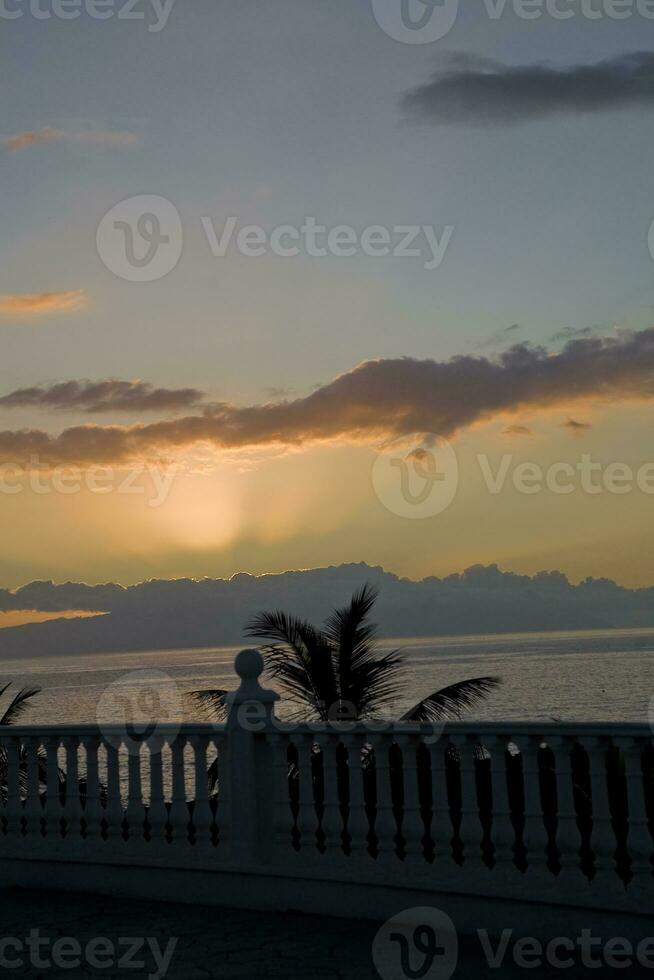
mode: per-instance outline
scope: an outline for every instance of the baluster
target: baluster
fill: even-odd
[[[558,804],[556,843],[559,854],[559,861],[562,875],[581,875],[579,856],[581,840],[577,822],[573,788],[573,775],[571,765],[571,751],[575,740],[565,736],[550,736],[548,741],[555,754],[557,796]]]
[[[494,848],[494,860],[496,865],[510,867],[514,865],[515,832],[511,818],[511,811],[508,788],[507,755],[510,736],[497,733],[488,739],[491,756],[492,802],[492,816],[491,837]],[[525,801],[527,796],[527,773],[525,773]]]
[[[550,873],[547,866],[549,838],[544,820],[543,804],[541,799],[539,753],[542,742],[542,736],[523,736],[520,747],[523,761],[523,771],[525,806],[523,839],[528,867],[528,874],[533,877],[549,877]]]
[[[68,736],[63,739],[66,752],[66,795],[64,813],[64,817],[66,821],[66,835],[77,837],[81,832],[81,820],[82,812],[79,791],[79,775],[78,754],[79,738],[75,736]]]
[[[299,808],[297,826],[300,837],[300,848],[306,852],[314,853],[316,849],[317,816],[314,799],[313,776],[312,766],[314,738],[312,733],[291,736],[292,740],[298,751],[299,783]]]
[[[6,824],[3,822],[7,820],[8,791],[7,783],[0,780],[0,834],[6,833]],[[6,739],[0,735],[0,771],[2,771],[2,766],[7,765],[6,746]],[[6,778],[7,773],[5,769],[4,774]]]
[[[86,799],[84,808],[85,838],[90,839],[96,839],[100,837],[100,824],[102,813],[100,798],[100,787],[98,758],[99,736],[86,736],[83,740],[86,756]]]
[[[288,736],[278,733],[271,736],[273,749],[274,809],[274,848],[277,852],[281,860],[285,860],[293,843],[293,830],[294,824],[289,787],[289,768],[288,753],[289,741]]]
[[[121,739],[117,737],[106,743],[107,759],[107,801],[105,811],[106,830],[108,838],[123,838],[123,828],[124,814],[121,797],[120,782],[120,766],[119,751]]]
[[[21,834],[22,804],[20,796],[20,740],[15,737],[4,737],[3,742],[7,758],[7,802],[5,812],[8,834]]]
[[[648,824],[644,791],[644,782],[642,764],[642,758],[645,741],[636,737],[616,739],[624,755],[625,763],[628,799],[628,828],[627,849],[631,859],[631,871],[634,875],[639,874],[648,876],[652,874],[652,856],[653,846]]]
[[[344,739],[348,751],[349,773],[349,810],[347,824],[347,830],[350,840],[351,855],[367,855],[369,846],[368,836],[370,827],[365,805],[363,775],[362,752],[364,741],[362,736],[355,734],[347,734]]]
[[[128,745],[128,793],[125,817],[128,828],[128,840],[142,841],[144,834],[144,814],[141,771],[141,759],[142,743],[131,739]]]
[[[405,851],[408,858],[415,857],[421,860],[424,856],[424,843],[425,828],[420,805],[418,762],[418,749],[421,744],[420,736],[412,734],[403,734],[397,737],[403,754],[404,796],[404,808],[401,831],[405,842]]]
[[[210,843],[210,831],[213,819],[209,804],[207,768],[207,758],[208,738],[204,736],[194,736],[189,739],[194,753],[195,785],[195,796],[192,820],[195,836],[196,845]]]
[[[376,812],[374,822],[374,831],[377,841],[378,863],[395,866],[397,862],[397,844],[396,839],[398,830],[393,807],[390,760],[389,755],[393,743],[392,739],[381,733],[370,736],[375,753],[376,805]]]
[[[172,796],[169,817],[169,823],[173,842],[188,842],[188,828],[190,816],[186,800],[185,771],[185,765],[184,750],[186,742],[186,737],[180,734],[172,741],[171,747],[172,755]]]
[[[603,879],[608,875],[617,882],[615,859],[617,843],[613,829],[609,803],[607,773],[607,759],[608,739],[603,737],[588,737],[583,744],[588,757],[591,788],[592,826],[590,845],[594,856],[595,877]]]
[[[25,749],[27,773],[27,791],[24,809],[25,817],[25,831],[28,836],[40,836],[41,828],[42,808],[39,789],[40,785],[40,775],[38,750],[41,741],[37,738],[27,738],[25,745]]]
[[[456,746],[460,761],[461,799],[461,819],[459,835],[463,848],[463,859],[467,866],[475,866],[483,864],[482,859],[482,833],[477,796],[474,761],[474,748],[478,741],[474,736],[458,735],[451,738],[452,743]]]
[[[447,789],[447,783],[445,763],[445,754],[448,749],[448,742],[440,741],[430,749],[432,782],[432,812],[431,835],[434,846],[434,859],[449,862],[452,858],[453,826],[450,811]]]
[[[319,736],[319,741],[322,751],[324,779],[324,810],[321,823],[321,828],[324,835],[325,853],[342,856],[343,852],[342,842],[343,820],[341,812],[338,779],[337,755],[339,744],[339,737],[324,733]]]
[[[166,810],[163,783],[163,767],[162,758],[163,738],[157,735],[153,735],[148,740],[148,750],[150,754],[150,798],[147,818],[151,840],[161,840],[165,839],[168,820],[168,814]]]
[[[213,736],[213,742],[217,751],[216,763],[217,767],[217,783],[218,787],[217,804],[215,819],[218,835],[218,844],[226,849],[230,836],[230,805],[231,807],[228,759],[229,747],[229,736],[226,732]]]
[[[46,762],[46,795],[45,812],[46,832],[48,836],[60,836],[62,831],[61,823],[63,812],[61,798],[61,785],[58,754],[61,740],[57,737],[49,737],[45,743],[47,757]]]

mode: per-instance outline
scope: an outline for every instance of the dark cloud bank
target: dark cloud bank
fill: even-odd
[[[429,120],[441,124],[471,124],[476,125],[509,124],[561,114],[589,113],[633,107],[654,105],[654,52],[641,51],[593,63],[560,68],[537,64],[515,66],[464,57],[457,58],[435,73],[429,82],[407,93],[403,99],[403,107],[410,117]]]
[[[381,597],[375,614],[383,635],[390,636],[486,633],[565,629],[597,629],[654,626],[654,588],[630,590],[605,579],[588,579],[574,586],[560,572],[541,572],[532,577],[501,572],[496,566],[473,566],[460,575],[412,581],[361,563],[256,577],[241,573],[230,579],[151,581],[125,589],[114,584],[95,586],[35,582],[15,592],[0,589],[0,610],[35,609],[43,611],[86,610],[108,613],[103,617],[33,624],[0,630],[0,657],[192,648],[244,642],[243,626],[257,611],[279,607],[319,622],[333,606],[346,602],[354,590],[368,580],[380,588]]]
[[[30,459],[37,455],[42,464],[93,463],[119,464],[150,457],[156,453],[171,454],[203,441],[219,450],[269,446],[294,446],[313,441],[345,440],[371,442],[380,438],[430,432],[447,437],[475,423],[520,410],[567,406],[578,400],[615,401],[654,400],[654,328],[617,337],[573,339],[556,355],[543,348],[517,344],[495,359],[479,356],[459,356],[447,361],[406,358],[365,361],[307,396],[287,401],[247,406],[220,403],[209,405],[200,413],[129,426],[107,425],[75,426],[55,435],[36,429],[0,431],[0,462],[30,466]]]

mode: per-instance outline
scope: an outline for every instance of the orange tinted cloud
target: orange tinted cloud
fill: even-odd
[[[216,449],[241,449],[266,446],[289,447],[317,441],[373,442],[382,438],[429,432],[446,437],[470,426],[512,412],[559,407],[590,400],[621,403],[637,400],[654,401],[654,328],[616,338],[572,340],[561,353],[552,354],[543,349],[517,345],[494,360],[483,357],[462,356],[443,362],[407,358],[367,361],[306,396],[288,401],[247,406],[220,403],[207,406],[201,414],[130,426],[76,426],[54,436],[41,430],[0,431],[0,461],[27,464],[34,455],[46,466],[61,463],[122,463],[180,451],[203,442]]]
[[[188,388],[156,388],[150,384],[139,380],[127,381],[116,379],[108,379],[99,381],[69,381],[47,386],[40,386],[18,389],[0,398],[0,407],[12,409],[29,407],[91,413],[132,412],[161,412],[193,407],[203,400],[203,393],[196,389]]]
[[[0,316],[23,316],[53,314],[74,311],[82,305],[85,297],[84,290],[48,292],[37,294],[0,294]]]
[[[8,152],[17,152],[39,144],[54,142],[65,142],[80,143],[90,145],[103,145],[124,146],[132,144],[137,141],[137,135],[126,132],[98,131],[89,131],[73,132],[51,128],[46,128],[36,131],[27,131],[4,138],[1,143]]]

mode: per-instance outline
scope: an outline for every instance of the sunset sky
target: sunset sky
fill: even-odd
[[[645,52],[654,24],[640,17],[520,20],[510,7],[494,21],[480,4],[466,3],[450,33],[433,43],[403,44],[382,31],[369,2],[177,0],[160,31],[149,2],[145,20],[39,20],[28,13],[0,25],[2,75],[0,311],[0,586],[14,588],[33,579],[135,582],[151,577],[222,576],[364,561],[413,578],[453,572],[480,561],[524,573],[557,567],[573,578],[608,576],[628,585],[654,584],[654,499],[645,468],[654,461],[654,262],[647,243],[654,212],[654,55]],[[219,236],[229,216],[241,226],[348,225],[358,231],[420,225],[451,236],[437,268],[423,236],[420,256],[272,254],[212,254],[207,226]],[[95,238],[104,215],[122,201],[142,194],[166,198],[181,215],[181,258],[167,274],[150,282],[120,278]],[[458,489],[446,510],[426,516],[400,513],[392,488],[379,490],[372,469],[390,440],[419,492],[424,456],[438,443],[426,433],[449,441],[458,462]],[[516,487],[515,467],[525,462],[573,467],[571,492]],[[578,475],[584,456],[602,468],[623,463],[634,475],[627,491],[614,480],[589,493]],[[505,456],[506,482],[497,494],[489,491],[483,473],[497,473]],[[78,465],[80,492],[60,469]]]

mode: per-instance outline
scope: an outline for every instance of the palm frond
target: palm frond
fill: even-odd
[[[463,712],[473,707],[486,697],[489,693],[500,685],[501,681],[499,677],[486,676],[457,682],[442,689],[421,700],[402,716],[400,721],[424,722],[460,718]]]
[[[16,694],[8,707],[0,719],[0,726],[14,725],[27,709],[27,701],[29,700],[40,692],[40,688],[35,688],[31,689],[23,689]],[[4,688],[2,694],[6,690],[9,685]]]
[[[370,716],[395,701],[402,682],[403,658],[398,650],[379,656],[375,641],[377,626],[366,621],[378,597],[378,590],[367,583],[354,594],[349,605],[333,612],[326,622],[324,632],[337,652],[340,691],[343,701],[353,705],[359,717]]]
[[[404,657],[398,649],[379,656],[371,649],[367,655],[358,659],[351,671],[349,684],[348,699],[356,706],[361,717],[370,716],[396,701],[404,679]]]
[[[306,621],[285,614],[281,610],[257,615],[246,628],[247,637],[268,641],[262,648],[267,669],[272,677],[278,680],[282,688],[295,700],[308,705],[325,719],[331,705],[339,701],[339,696],[333,650],[331,645],[323,634]]]
[[[187,692],[187,696],[198,706],[204,709],[214,720],[221,721],[225,720],[227,707],[225,700],[228,691],[220,689],[206,689]]]
[[[333,611],[326,621],[323,631],[325,636],[336,652],[340,693],[342,700],[356,702],[351,689],[352,674],[357,665],[372,658],[374,654],[374,640],[376,633],[376,625],[365,621],[378,597],[378,590],[366,583],[362,588],[355,592],[348,606]]]

